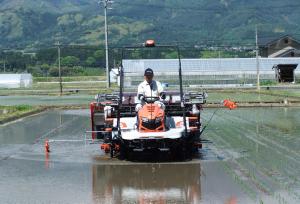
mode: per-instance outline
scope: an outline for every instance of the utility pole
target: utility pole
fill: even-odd
[[[6,70],[6,65],[7,57],[5,51],[3,53],[4,57],[3,58],[3,71],[5,74]]]
[[[62,96],[63,90],[62,84],[61,69],[61,52],[60,47],[60,43],[58,40],[57,45],[58,57],[58,61],[59,77],[60,92],[60,96]]]
[[[6,60],[5,58],[3,63],[4,73],[6,72]]]
[[[106,60],[106,70],[107,84],[107,88],[110,88],[110,80],[109,65],[108,46],[108,33],[107,16],[107,10],[110,3],[114,3],[110,0],[103,0],[104,8],[105,25],[105,44]]]
[[[256,61],[257,77],[257,90],[260,91],[260,70],[259,57],[259,53],[258,38],[258,33],[257,24],[256,26],[256,30],[255,34],[256,38]]]

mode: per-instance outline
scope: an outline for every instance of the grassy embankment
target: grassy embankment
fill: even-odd
[[[44,108],[39,107],[35,107],[27,105],[18,105],[16,106],[0,106],[0,124],[3,124],[7,122],[15,120],[19,118],[31,115],[35,113],[37,113],[43,110]]]
[[[105,76],[82,76],[78,77],[62,77],[63,93],[64,95],[75,94],[73,93],[95,94],[100,92],[109,92],[110,90],[106,88],[105,80],[106,80]],[[0,95],[59,95],[60,88],[59,79],[58,77],[34,77],[33,84],[31,88],[27,88],[5,89],[0,89]]]
[[[300,91],[291,89],[290,91],[289,89],[283,90],[269,90],[263,89],[259,91],[257,91],[254,89],[228,89],[226,90],[206,90],[209,94],[209,99],[211,102],[215,102],[221,99],[227,98],[232,99],[238,102],[270,102],[279,102],[283,101],[286,97],[292,101],[300,101]]]

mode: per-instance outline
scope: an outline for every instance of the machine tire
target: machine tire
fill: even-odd
[[[181,161],[191,160],[192,159],[195,152],[195,150],[193,146],[192,146],[190,142],[185,142],[187,141],[183,142],[182,143],[182,144],[177,146],[174,148],[173,148],[171,153],[174,160]]]
[[[129,151],[127,147],[123,144],[121,144],[120,147],[120,151],[119,158],[120,160],[124,160],[128,159],[128,151]]]
[[[96,139],[104,139],[104,138],[106,134],[107,133],[99,132],[97,133],[96,134]],[[103,125],[97,125],[96,127],[96,131],[104,131],[105,130],[105,126]]]

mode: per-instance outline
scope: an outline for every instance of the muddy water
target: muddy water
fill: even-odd
[[[206,141],[198,157],[191,161],[183,162],[159,163],[147,163],[112,160],[100,152],[98,144],[84,142],[79,140],[89,137],[83,133],[90,128],[87,110],[68,111],[51,111],[34,116],[0,127],[0,203],[262,203],[299,203],[300,199],[299,170],[299,153],[300,109],[266,108],[268,109],[238,109],[233,111],[219,110],[207,130],[203,137]],[[50,156],[44,154],[43,143],[45,138],[56,140],[73,140],[73,142],[61,142],[57,141],[50,144],[51,148]],[[214,110],[208,108],[204,113],[204,122],[208,120]]]

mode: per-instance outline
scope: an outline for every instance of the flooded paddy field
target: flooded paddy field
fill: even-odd
[[[229,99],[234,101],[238,103],[281,103],[285,100],[298,103],[300,102],[300,94],[299,90],[295,90],[275,91],[265,91],[258,93],[252,90],[229,90],[225,91],[211,90],[207,90],[208,95],[207,102],[209,104],[218,104],[225,99]],[[25,95],[27,96],[19,95],[0,95],[0,105],[20,105],[53,106],[76,105],[88,105],[86,101],[91,101],[95,98],[95,94],[73,94],[61,96],[47,95]]]
[[[85,135],[85,131],[90,129],[89,110],[75,110],[49,111],[0,126],[0,203],[225,203],[300,203],[300,141],[299,137],[300,127],[300,108],[241,108],[232,111],[223,109],[218,110],[203,135],[203,147],[194,159],[182,162],[165,162],[159,163],[120,161],[116,159],[111,159],[100,151],[99,144],[81,141],[90,135]],[[44,142],[46,138],[60,141],[51,144],[51,151],[49,155],[44,154]],[[208,121],[215,109],[205,109],[203,113],[203,124]],[[73,140],[73,142],[62,142],[65,140]]]
[[[59,96],[35,95],[26,95],[25,97],[21,95],[20,96],[16,95],[14,96],[0,96],[0,105],[35,105],[40,106],[38,105],[46,106],[71,105],[87,105],[87,101],[90,101],[94,99],[94,96],[90,95],[73,95]]]

